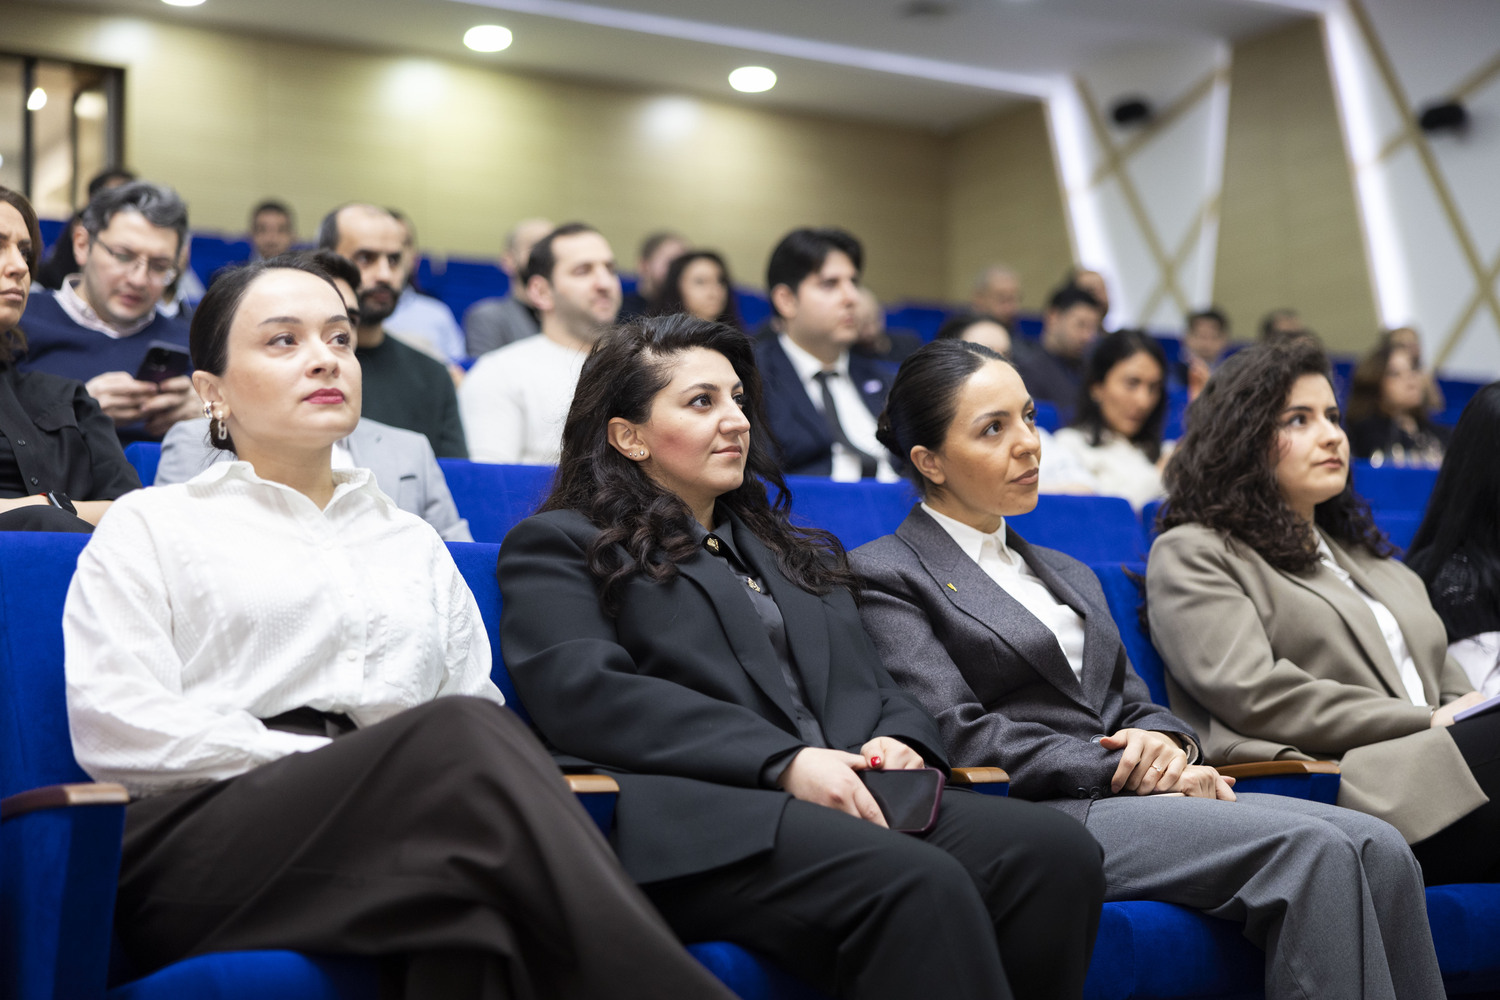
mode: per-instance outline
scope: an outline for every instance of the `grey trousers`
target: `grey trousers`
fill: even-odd
[[[1198,909],[1211,916],[1243,922],[1245,936],[1266,951],[1265,994],[1267,1000],[1425,1000],[1445,996],[1427,918],[1421,870],[1401,835],[1390,824],[1356,811],[1282,796],[1244,793],[1234,803],[1196,798],[1119,796],[1092,803],[1085,825],[1105,850],[1106,900],[1162,900]],[[1170,952],[1172,941],[1158,943]]]

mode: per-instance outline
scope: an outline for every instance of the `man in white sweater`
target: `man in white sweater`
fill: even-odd
[[[608,241],[590,226],[574,222],[555,229],[533,247],[523,272],[527,296],[541,315],[541,336],[526,338],[484,355],[471,369],[460,388],[459,401],[472,461],[518,464],[555,464],[559,458],[562,428],[585,356],[601,333],[614,322],[622,300],[615,259]]]

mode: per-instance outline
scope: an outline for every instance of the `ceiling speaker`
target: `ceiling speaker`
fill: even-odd
[[[1112,119],[1117,126],[1128,127],[1142,125],[1150,121],[1153,115],[1153,110],[1148,102],[1144,98],[1138,97],[1127,97],[1119,100],[1112,106],[1110,114]]]

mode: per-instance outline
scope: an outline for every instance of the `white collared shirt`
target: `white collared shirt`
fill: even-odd
[[[1148,502],[1162,498],[1165,493],[1160,471],[1141,448],[1120,434],[1107,429],[1101,433],[1099,445],[1090,445],[1088,432],[1074,426],[1058,430],[1053,436],[1053,451],[1043,451],[1043,470],[1052,459],[1060,464],[1069,463],[1083,469],[1099,495],[1124,497],[1138,511]],[[1166,442],[1161,453],[1169,456],[1175,442]]]
[[[778,339],[816,409],[823,413],[822,387],[816,376],[825,370],[836,374],[827,383],[838,412],[839,422],[850,442],[857,448],[878,460],[875,478],[883,482],[895,482],[900,478],[890,463],[886,450],[876,436],[877,423],[849,372],[849,352],[844,350],[832,366],[828,366],[792,341],[786,333],[780,333]],[[861,459],[836,442],[832,451],[831,480],[843,482],[859,481],[862,477]]]
[[[441,696],[464,694],[504,701],[490,679],[491,649],[479,608],[442,541],[430,526],[380,494],[368,469],[334,470],[335,493],[323,511],[295,489],[258,478],[248,462],[217,463],[187,483],[135,491],[114,502],[79,559],[63,612],[68,711],[75,757],[94,779],[122,782],[136,797],[228,778],[293,752],[316,750],[328,739],[269,730],[259,721],[302,707],[346,714],[364,727]]]
[[[82,274],[74,274],[66,278],[57,294],[57,301],[65,313],[77,324],[83,328],[99,332],[113,339],[121,339],[131,336],[143,330],[155,320],[158,310],[155,305],[142,317],[134,323],[118,328],[105,321],[79,293],[76,289],[82,280]]]
[[[996,532],[988,534],[944,514],[923,503],[922,508],[988,576],[1053,633],[1063,654],[1076,677],[1082,681],[1085,635],[1083,618],[1071,607],[1058,599],[1018,553],[1006,544],[1007,530],[1004,519]]]
[[[1475,689],[1488,698],[1500,695],[1500,631],[1491,631],[1460,640],[1449,645],[1448,654],[1456,660],[1465,672]]]
[[[1320,563],[1359,595],[1371,609],[1398,670],[1403,685],[1412,703],[1418,706],[1427,706],[1428,702],[1415,663],[1396,619],[1384,604],[1363,590],[1353,579],[1350,573],[1339,565],[1320,531],[1318,537],[1318,551]]]

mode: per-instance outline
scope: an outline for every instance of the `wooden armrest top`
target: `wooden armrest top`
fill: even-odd
[[[607,775],[595,774],[564,774],[570,788],[575,794],[600,793],[619,793],[619,787],[615,779]]]
[[[1339,764],[1333,761],[1277,760],[1252,762],[1220,766],[1216,769],[1223,775],[1237,778],[1249,778],[1269,776],[1304,774],[1340,774]]]
[[[950,780],[952,784],[959,786],[978,784],[1003,783],[1008,783],[1011,779],[1006,771],[998,767],[955,767],[951,769],[952,776]]]
[[[129,803],[129,794],[123,786],[115,783],[78,783],[48,786],[19,793],[0,800],[0,819],[6,819],[44,809],[92,805],[121,805]]]

